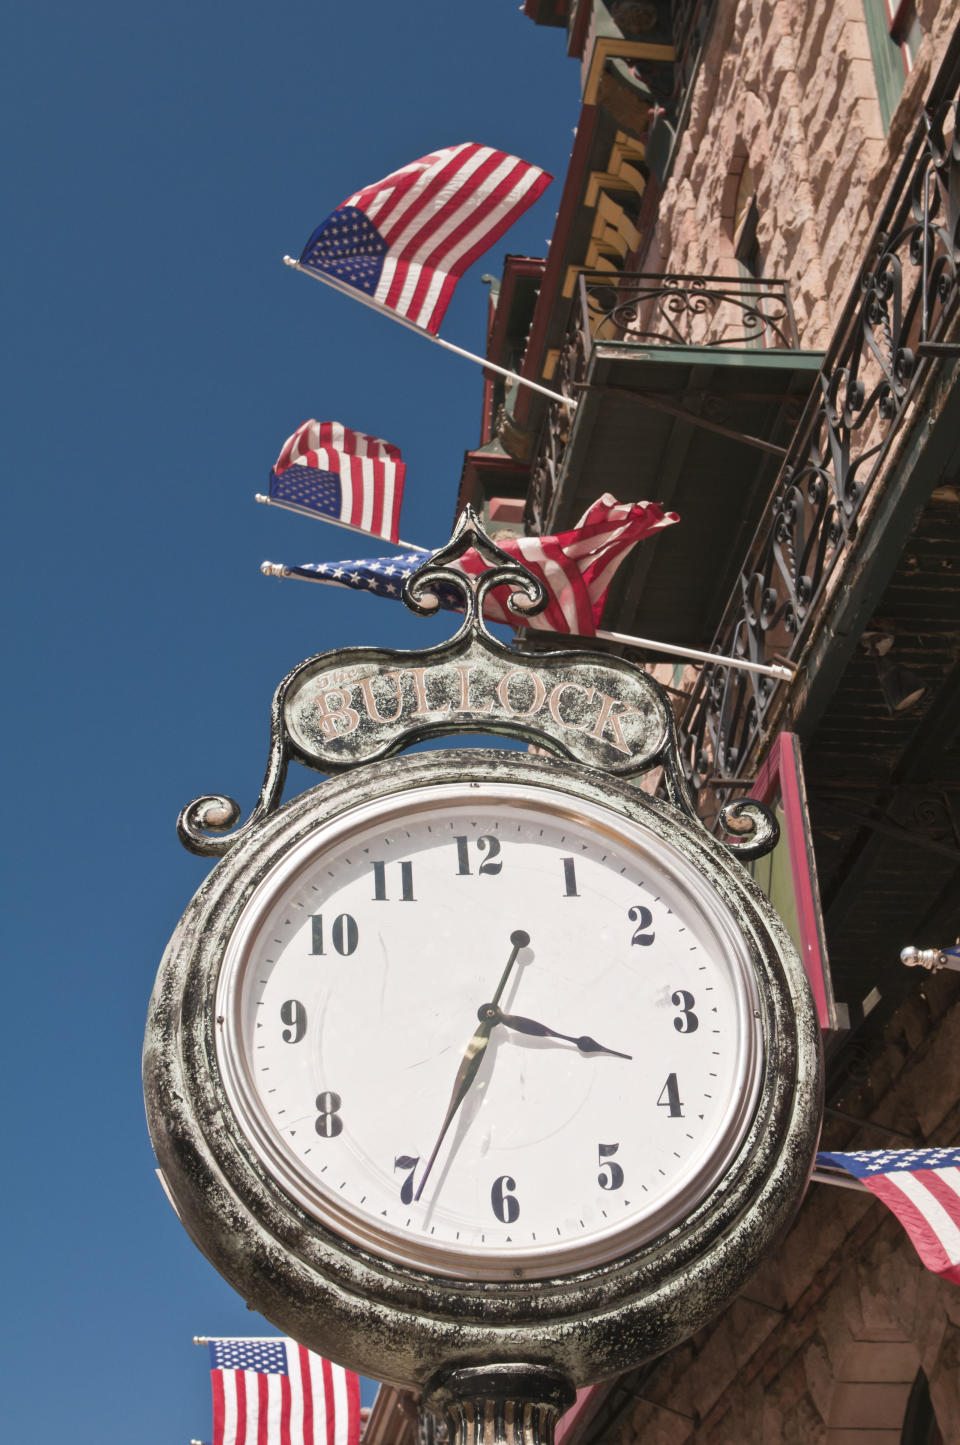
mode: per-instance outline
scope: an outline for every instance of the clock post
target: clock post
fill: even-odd
[[[483,599],[495,588],[519,617],[546,604],[541,584],[494,546],[467,508],[449,544],[406,582],[403,600],[418,615],[436,611],[443,591],[455,593],[466,617],[453,639],[419,652],[353,647],[307,659],[282,680],[273,699],[269,758],[259,800],[247,820],[226,795],[200,797],[180,813],[178,835],[189,850],[220,860],[187,909],[159,967],[143,1051],[149,1129],[167,1189],[192,1239],[252,1307],[297,1341],[362,1373],[421,1391],[426,1406],[445,1417],[453,1445],[548,1445],[576,1389],[650,1359],[687,1337],[731,1301],[790,1221],[812,1169],[821,1111],[819,1034],[802,967],[780,920],[740,863],[774,846],[777,827],[762,805],[744,799],[722,810],[725,844],[702,826],[683,777],[670,702],[652,677],[620,658],[581,650],[525,656],[501,644],[483,625]],[[420,740],[479,731],[536,743],[538,754],[480,749],[401,753]],[[283,804],[289,760],[326,774],[328,781]],[[454,565],[472,547],[488,569],[469,577]],[[636,786],[654,768],[662,771],[662,797]]]

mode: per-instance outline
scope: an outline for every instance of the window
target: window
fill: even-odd
[[[877,84],[879,102],[885,129],[889,129],[891,119],[902,92],[905,78],[912,68],[923,34],[917,19],[915,0],[864,0],[864,10]]]

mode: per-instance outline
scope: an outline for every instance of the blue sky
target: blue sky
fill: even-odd
[[[535,28],[510,0],[476,6],[437,0],[273,4],[32,0],[9,15],[2,87],[9,155],[4,277],[7,539],[7,727],[5,1129],[6,1439],[176,1445],[211,1436],[206,1361],[191,1336],[270,1333],[192,1247],[159,1189],[143,1118],[139,1066],[146,1004],[165,940],[210,865],[181,851],[173,828],[179,807],[202,792],[227,791],[252,806],[264,766],[269,702],[275,684],[301,657],[345,643],[421,646],[453,628],[415,620],[390,602],[260,576],[261,558],[296,562],[365,554],[361,538],[253,503],[285,438],[305,418],[335,419],[400,444],[409,468],[401,535],[432,546],[448,538],[463,451],[478,442],[481,372],[281,265],[348,193],[438,146],[473,139],[513,151],[563,177],[578,113],[577,76],[560,32]],[[559,200],[560,181],[462,282],[442,328],[448,339],[482,350],[487,270],[499,272],[505,250],[542,255]],[[315,781],[301,772],[288,793]]]

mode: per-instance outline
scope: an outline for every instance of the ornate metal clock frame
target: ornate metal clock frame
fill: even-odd
[[[454,638],[421,652],[352,647],[308,658],[283,679],[273,699],[269,759],[259,800],[246,822],[231,798],[205,795],[182,810],[177,829],[186,848],[222,859],[189,905],[164,955],[151,1002],[144,1052],[144,1086],[151,1137],[171,1199],[194,1242],[254,1309],[304,1344],[366,1374],[423,1390],[433,1408],[447,1412],[453,1440],[552,1440],[554,1422],[576,1388],[654,1357],[690,1334],[730,1302],[788,1225],[805,1188],[817,1143],[821,1104],[820,1040],[805,977],[784,926],[737,859],[758,857],[776,844],[776,825],[763,806],[745,799],[726,806],[720,820],[734,837],[723,844],[701,824],[682,775],[671,708],[665,693],[648,674],[620,658],[578,650],[523,656],[495,640],[483,623],[483,600],[493,588],[508,588],[511,611],[536,613],[547,601],[541,584],[491,543],[468,508],[448,544],[405,583],[402,599],[419,616],[436,612],[443,588],[459,597],[466,618]],[[742,1143],[720,1183],[667,1233],[604,1265],[546,1279],[454,1279],[397,1264],[320,1226],[271,1176],[231,1109],[217,1065],[215,995],[226,941],[257,885],[296,842],[350,808],[443,780],[495,782],[503,778],[560,785],[635,822],[683,854],[736,916],[754,967],[765,1053],[758,1103]],[[431,751],[394,759],[415,741],[469,731],[508,735],[536,744],[548,757],[501,750]],[[290,759],[333,777],[283,806],[281,796]],[[469,578],[449,565],[473,546],[489,568]],[[659,767],[667,800],[640,791],[634,781]]]

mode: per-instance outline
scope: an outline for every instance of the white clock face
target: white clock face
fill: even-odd
[[[590,1267],[632,1250],[684,1218],[722,1176],[743,1138],[756,1105],[763,1065],[759,1012],[747,950],[731,915],[681,853],[619,814],[552,788],[505,783],[437,784],[356,809],[301,841],[259,885],[229,943],[217,990],[218,1061],[232,1109],[272,1175],[305,1209],[342,1236],[403,1264],[460,1277],[540,1277]]]

